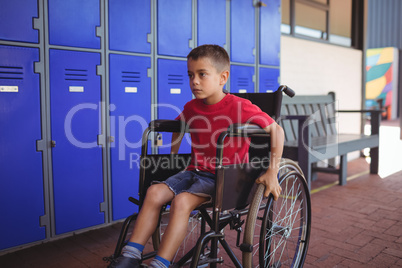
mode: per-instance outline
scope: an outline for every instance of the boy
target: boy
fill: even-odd
[[[169,178],[164,182],[151,185],[148,189],[144,202],[135,224],[134,230],[128,244],[124,248],[120,257],[109,267],[139,267],[142,251],[145,245],[157,226],[161,206],[171,200],[169,224],[165,232],[157,255],[150,265],[152,267],[168,267],[186,234],[189,215],[198,206],[211,200],[215,185],[215,167],[216,145],[219,134],[234,123],[252,123],[257,124],[270,134],[271,144],[271,155],[269,169],[255,182],[262,183],[266,186],[265,197],[272,193],[276,201],[281,191],[277,178],[279,161],[282,155],[284,135],[282,128],[270,117],[249,101],[224,92],[223,88],[229,78],[230,62],[229,57],[224,49],[216,45],[202,45],[192,50],[187,58],[188,73],[190,82],[190,87],[195,98],[187,103],[182,112],[176,119],[185,121],[192,130],[192,155],[191,162],[185,171],[179,173]],[[225,164],[236,164],[248,162],[248,144],[234,138],[225,143],[224,155]],[[181,137],[179,133],[174,133],[172,137],[172,144],[171,153],[177,153],[181,142]]]

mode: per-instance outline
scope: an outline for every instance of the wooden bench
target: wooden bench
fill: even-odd
[[[379,148],[379,130],[381,115],[381,110],[342,110],[337,111],[335,106],[335,94],[331,92],[327,95],[297,95],[292,98],[285,96],[283,98],[281,114],[281,124],[284,129],[285,135],[285,143],[283,157],[297,161],[303,171],[310,189],[311,187],[311,181],[316,179],[317,172],[323,172],[339,174],[339,185],[346,185],[347,169],[347,154],[351,152],[362,150],[366,148],[370,148],[371,163],[370,164],[370,173],[374,174],[378,174]],[[349,134],[337,133],[336,124],[336,119],[337,113],[370,113],[371,117],[371,135],[357,134]],[[318,167],[317,162],[329,159],[329,164],[327,168]],[[335,168],[334,159],[340,155],[340,161],[339,168]]]

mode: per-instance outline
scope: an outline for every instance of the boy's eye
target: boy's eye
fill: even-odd
[[[205,77],[206,75],[206,73],[200,73],[201,78],[202,77]]]

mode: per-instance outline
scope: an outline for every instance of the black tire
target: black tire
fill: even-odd
[[[243,252],[243,267],[302,267],[304,263],[307,252],[311,225],[311,211],[310,196],[306,182],[300,169],[296,163],[285,158],[281,163],[279,173],[279,182],[282,188],[281,194],[278,200],[274,201],[272,195],[267,198],[263,197],[265,186],[259,185],[256,193],[250,207],[246,223],[243,243],[246,245],[252,245],[252,252]]]

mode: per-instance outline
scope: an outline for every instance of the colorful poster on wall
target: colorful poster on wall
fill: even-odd
[[[369,108],[373,107],[377,108],[381,108],[385,111],[383,115],[383,119],[393,119],[397,118],[398,92],[398,49],[393,47],[382,48],[368,49],[366,55],[366,107]]]

